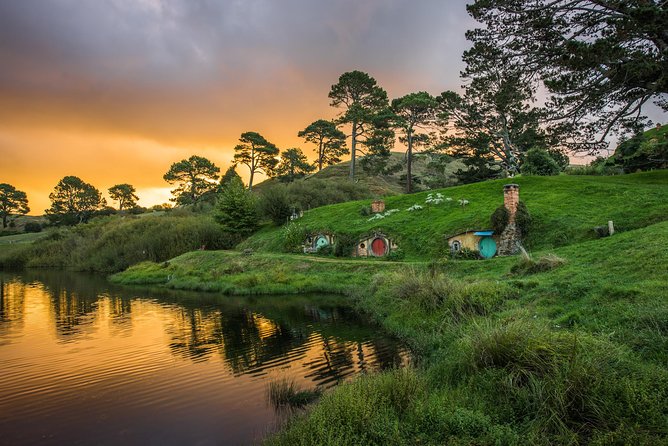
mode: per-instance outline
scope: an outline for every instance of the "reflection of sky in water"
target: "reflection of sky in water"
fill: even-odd
[[[349,309],[332,304],[313,305],[317,299],[297,297],[270,297],[243,299],[188,294],[156,297],[150,292],[136,296],[123,289],[113,289],[98,278],[45,271],[34,279],[0,275],[0,428],[0,444],[34,443],[105,444],[210,444],[250,442],[271,427],[276,418],[265,397],[267,382],[280,377],[291,377],[304,388],[329,387],[360,372],[376,370],[405,362],[406,355],[396,343],[361,321]]]

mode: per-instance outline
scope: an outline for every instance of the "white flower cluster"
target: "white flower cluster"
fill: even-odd
[[[388,217],[395,213],[400,212],[400,210],[398,209],[392,209],[388,210],[382,214],[376,214],[369,218],[367,221],[371,221],[380,220],[386,217]]]
[[[465,199],[459,199],[458,201],[461,206],[465,206],[469,204],[469,201]]]
[[[425,203],[430,204],[439,204],[445,201],[452,201],[452,198],[448,197],[444,197],[441,193],[437,193],[435,194],[429,193],[425,201]]]
[[[414,205],[408,208],[407,207],[407,211],[414,211],[423,209],[423,207],[417,204],[414,204]]]

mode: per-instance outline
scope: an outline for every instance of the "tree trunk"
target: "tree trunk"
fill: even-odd
[[[323,140],[321,137],[319,144],[319,151],[318,164],[319,166],[318,171],[321,171],[322,169],[324,154],[323,149],[324,143],[323,145]]]
[[[407,193],[412,193],[412,128],[408,132],[408,141],[407,164],[407,178],[406,189]]]
[[[252,190],[253,180],[255,168],[255,161],[254,148],[251,144],[251,155],[250,170],[249,187],[249,191],[251,191]]]
[[[350,175],[350,181],[354,181],[355,177],[356,146],[357,128],[357,123],[354,119],[352,123],[351,148],[351,152]]]
[[[3,228],[4,230],[7,226],[7,215],[5,214],[3,214],[2,218]]]

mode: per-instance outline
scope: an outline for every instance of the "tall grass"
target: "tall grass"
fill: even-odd
[[[113,272],[120,271],[136,263],[147,260],[157,262],[167,260],[188,251],[204,248],[209,249],[230,248],[235,242],[234,237],[224,233],[217,224],[207,217],[195,215],[180,216],[121,217],[115,216],[96,219],[88,223],[69,228],[62,228],[30,245],[26,245],[0,256],[0,268],[35,267],[64,267],[84,271]]]

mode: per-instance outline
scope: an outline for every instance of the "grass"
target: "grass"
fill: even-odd
[[[158,263],[144,262],[133,266],[123,272],[110,277],[111,282],[128,285],[159,285],[166,288],[201,291],[212,291],[233,295],[256,294],[281,294],[324,293],[345,294],[361,287],[365,287],[376,273],[401,269],[404,265],[384,261],[350,260],[339,262],[331,259],[308,256],[291,256],[267,253],[259,253],[248,255],[235,251],[206,251],[202,252],[189,252],[167,262]]]
[[[414,348],[422,360],[417,368],[402,372],[413,376],[417,383],[409,393],[411,397],[398,405],[392,403],[391,391],[403,394],[406,378],[394,371],[341,386],[325,396],[309,414],[295,418],[287,429],[268,440],[268,444],[287,445],[398,444],[641,444],[645,445],[664,444],[668,441],[668,301],[668,276],[655,273],[668,266],[668,221],[607,238],[589,241],[540,254],[530,263],[551,265],[520,276],[510,270],[527,259],[510,258],[487,261],[459,261],[419,265],[376,278],[369,289],[354,294],[357,305]]]
[[[272,406],[277,409],[282,408],[297,409],[301,409],[314,402],[319,398],[322,393],[320,389],[307,390],[301,388],[295,383],[293,379],[287,378],[280,378],[269,382],[267,389],[267,397]]]
[[[527,205],[533,219],[530,235],[526,244],[530,249],[541,250],[564,246],[596,238],[593,228],[613,220],[618,233],[644,227],[668,219],[668,170],[658,171],[609,177],[570,176],[546,177],[517,177],[512,180],[520,185],[520,197]],[[448,250],[445,237],[470,229],[486,229],[490,227],[489,216],[503,202],[502,189],[507,180],[497,180],[408,195],[385,197],[386,209],[401,209],[397,213],[380,220],[368,221],[369,217],[360,215],[360,208],[370,205],[371,200],[356,201],[318,208],[307,212],[299,222],[305,231],[328,231],[359,236],[378,230],[394,238],[409,260],[423,260],[445,255]],[[268,226],[243,243],[242,247],[251,248],[257,251],[278,252],[285,251],[282,228]],[[454,200],[438,204],[425,204],[427,194],[438,192]],[[410,212],[405,209],[415,204],[423,205],[423,210]],[[458,199],[466,199],[470,203],[463,207],[458,204]]]

